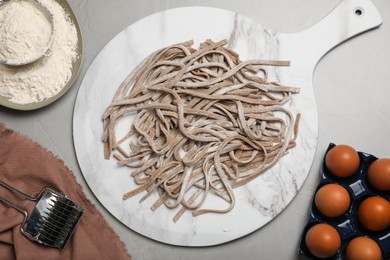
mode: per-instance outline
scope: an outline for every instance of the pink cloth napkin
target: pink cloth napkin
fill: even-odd
[[[28,138],[6,127],[0,123],[0,180],[30,195],[37,195],[42,188],[48,186],[62,192],[84,209],[84,213],[76,229],[67,245],[63,250],[42,246],[28,239],[20,233],[20,225],[23,219],[23,215],[14,209],[0,202],[0,259],[119,259],[132,259],[127,251],[124,244],[105,220],[102,215],[97,209],[86,197],[72,172],[65,166],[64,162],[42,147]],[[16,196],[0,185],[0,196],[7,198],[30,212],[35,207],[35,203]]]

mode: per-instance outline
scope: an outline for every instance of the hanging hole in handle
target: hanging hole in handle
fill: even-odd
[[[354,12],[356,16],[360,16],[363,15],[364,11],[362,8],[359,7],[355,9]]]

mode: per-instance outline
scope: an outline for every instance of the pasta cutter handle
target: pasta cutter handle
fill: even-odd
[[[1,201],[10,207],[14,208],[15,209],[24,215],[24,218],[22,223],[21,224],[20,230],[22,234],[27,235],[29,234],[25,232],[24,227],[27,221],[28,215],[27,211],[24,209],[15,204],[8,200],[0,196],[0,201]]]

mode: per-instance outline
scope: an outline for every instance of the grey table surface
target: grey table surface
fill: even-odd
[[[358,150],[373,154],[379,157],[390,157],[390,88],[389,84],[390,52],[390,0],[373,0],[383,19],[383,23],[380,28],[358,36],[335,48],[321,60],[315,70],[313,82],[318,109],[319,123],[319,139],[315,158],[308,177],[299,193],[286,209],[272,221],[260,229],[246,236],[231,242],[217,246],[196,248],[173,246],[154,241],[130,230],[114,218],[97,200],[88,187],[79,168],[74,148],[72,129],[73,111],[77,93],[85,73],[96,55],[115,35],[136,21],[153,13],[171,8],[185,6],[208,6],[221,8],[237,12],[279,32],[298,32],[310,26],[325,16],[341,1],[339,0],[318,1],[312,0],[223,0],[115,0],[111,1],[95,0],[69,0],[80,22],[85,44],[85,56],[79,77],[67,94],[53,104],[39,110],[23,112],[0,107],[0,121],[8,127],[28,136],[51,151],[64,161],[77,177],[89,199],[98,207],[108,222],[124,242],[134,259],[301,259],[297,252],[301,232],[306,222],[313,193],[319,180],[320,163],[329,142],[349,144]]]

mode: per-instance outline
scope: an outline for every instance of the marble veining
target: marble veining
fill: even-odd
[[[89,186],[97,198],[109,212],[131,229],[155,240],[170,244],[186,246],[206,246],[219,244],[239,238],[258,229],[273,219],[288,205],[298,192],[310,170],[318,139],[318,128],[317,109],[312,84],[312,74],[319,59],[331,48],[354,35],[380,24],[380,18],[369,0],[346,0],[321,22],[302,32],[291,34],[280,34],[255,23],[250,19],[229,11],[205,7],[189,7],[167,10],[147,17],[128,27],[111,40],[101,51],[90,66],[80,87],[75,106],[73,124],[75,149],[81,170]],[[269,76],[283,84],[301,87],[301,93],[295,96],[287,105],[293,114],[302,113],[299,135],[297,139],[297,147],[293,149],[274,167],[247,185],[234,190],[236,198],[236,207],[226,215],[206,214],[195,218],[187,211],[176,224],[171,220],[177,211],[161,207],[153,211],[149,208],[157,198],[157,194],[153,194],[143,202],[139,203],[143,193],[123,202],[122,195],[135,187],[128,167],[118,167],[115,160],[104,160],[103,152],[101,115],[110,103],[118,86],[136,65],[149,54],[165,46],[190,39],[194,40],[195,46],[207,39],[217,40],[228,39],[230,47],[240,54],[242,60],[253,59],[282,59],[291,61],[291,68],[274,68]],[[224,207],[223,202],[210,196],[206,201],[207,206]],[[357,20],[351,13],[358,6],[365,9],[364,16]],[[319,46],[310,44],[322,42]]]

